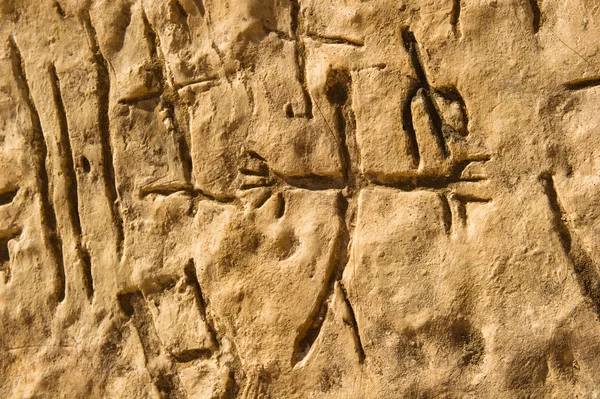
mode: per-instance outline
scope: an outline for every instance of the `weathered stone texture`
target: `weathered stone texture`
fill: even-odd
[[[600,89],[600,4],[589,0],[0,0],[0,398],[357,398],[600,398]]]

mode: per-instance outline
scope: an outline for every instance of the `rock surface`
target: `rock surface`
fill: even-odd
[[[600,6],[593,0],[0,0],[0,398],[223,398],[600,398],[600,113]]]

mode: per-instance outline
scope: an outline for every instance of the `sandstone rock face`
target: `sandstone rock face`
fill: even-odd
[[[600,5],[591,0],[0,0],[0,398],[170,398],[219,399],[300,398],[600,398],[600,55]]]

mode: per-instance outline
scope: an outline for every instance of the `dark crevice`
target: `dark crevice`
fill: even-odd
[[[568,220],[564,208],[560,202],[552,174],[547,173],[542,173],[539,178],[548,201],[548,205],[553,215],[553,226],[558,235],[562,247],[572,266],[575,273],[577,282],[580,286],[582,293],[590,300],[595,311],[598,319],[600,319],[600,277],[598,274],[599,266],[590,256],[568,226]]]
[[[115,174],[114,166],[113,151],[111,141],[109,112],[110,90],[111,85],[109,71],[109,66],[99,47],[96,32],[91,22],[89,12],[85,11],[82,14],[82,19],[90,42],[90,46],[97,72],[97,77],[96,88],[98,96],[98,118],[102,151],[103,176],[105,185],[105,193],[111,205],[111,214],[116,234],[116,238],[117,252],[120,258],[122,254],[124,237],[123,221],[120,213],[119,204],[119,197]]]
[[[8,204],[12,202],[18,193],[19,192],[19,188],[12,188],[8,187],[10,188],[5,188],[0,194],[0,206]]]
[[[89,173],[91,170],[91,165],[89,160],[84,156],[83,155],[80,159],[80,163],[82,170],[83,168],[84,173]]]
[[[364,363],[365,357],[365,353],[355,313],[350,301],[347,293],[344,286],[343,286],[340,281],[339,285],[341,294],[342,294],[344,303],[347,307],[350,318],[349,322],[355,336],[359,363]]]
[[[448,198],[445,194],[441,193],[438,196],[440,200],[442,208],[442,220],[444,228],[446,234],[450,234],[452,227],[452,214]]]
[[[143,187],[140,191],[140,197],[144,198],[149,195],[153,194],[163,196],[169,196],[178,193],[191,193],[192,189],[190,185],[173,184],[171,185],[167,185],[149,186]]]
[[[203,295],[203,293],[198,280],[195,266],[194,262],[191,258],[186,266],[185,265],[184,271],[186,278],[188,284],[193,287],[196,293],[197,297],[199,310],[202,317],[207,326],[208,331],[210,335],[211,340],[217,349],[219,348],[219,343],[217,337],[216,331],[211,320],[208,319],[207,314],[207,304]],[[204,350],[200,350],[199,356],[204,356]],[[207,356],[210,357],[210,354]]]
[[[455,35],[457,35],[458,31],[458,26],[460,18],[461,9],[461,5],[460,0],[452,0],[452,8],[450,16],[450,23],[452,27],[452,29]]]
[[[34,166],[39,184],[38,188],[41,199],[41,214],[42,224],[45,228],[43,233],[49,245],[50,251],[57,267],[55,276],[56,280],[55,294],[57,302],[62,302],[65,297],[65,264],[64,264],[62,243],[57,230],[56,214],[52,198],[50,196],[50,186],[46,164],[48,151],[39,115],[32,96],[26,74],[24,62],[14,37],[9,36],[9,46],[12,64],[12,71],[22,99],[26,104],[29,111],[31,125],[31,136],[28,136],[26,141],[32,144],[36,162]]]
[[[188,14],[183,7],[179,1],[175,1],[174,4],[175,8],[176,7],[179,14],[183,19],[187,20],[188,16]]]
[[[450,156],[449,150],[443,136],[443,121],[435,105],[432,95],[432,90],[429,84],[419,55],[418,44],[414,35],[408,28],[401,30],[404,46],[410,57],[412,66],[417,78],[417,87],[410,91],[408,98],[408,103],[404,106],[409,108],[403,112],[403,124],[409,136],[409,141],[411,152],[413,152],[413,158],[418,167],[417,159],[421,159],[419,155],[415,156],[413,151],[418,150],[418,146],[412,118],[411,104],[414,97],[421,95],[424,102],[425,110],[429,117],[433,134],[437,144],[445,158]]]
[[[533,32],[537,34],[541,26],[542,21],[541,16],[541,12],[538,4],[538,0],[529,0],[529,2],[531,9],[533,18],[532,19]]]
[[[82,268],[83,284],[85,292],[87,297],[90,303],[93,298],[94,294],[94,285],[92,271],[92,264],[90,255],[86,249],[82,247],[80,250],[80,255],[82,263]]]
[[[209,359],[212,355],[212,351],[208,349],[190,349],[192,350],[187,350],[177,354],[172,354],[173,358],[179,363],[187,363],[199,359]]]
[[[285,199],[281,193],[277,193],[276,195],[276,199],[278,203],[278,209],[276,215],[275,215],[278,219],[283,217],[285,213],[286,205]]]
[[[65,18],[66,15],[64,11],[59,2],[55,1],[53,4],[53,6],[56,12],[60,17]]]
[[[162,101],[163,107],[167,109],[169,114],[171,117],[174,127],[174,132],[175,136],[174,139],[178,149],[182,166],[184,178],[187,183],[191,185],[193,170],[193,162],[189,143],[182,131],[180,124],[175,115],[175,111],[173,103],[164,99]]]
[[[418,44],[414,35],[407,27],[401,31],[403,41],[405,49],[410,57],[411,63],[421,87],[430,88],[419,56]]]
[[[412,191],[420,189],[441,190],[449,188],[452,184],[460,182],[475,182],[487,180],[486,177],[465,179],[461,178],[461,174],[470,163],[475,162],[486,162],[490,160],[490,156],[484,155],[469,159],[456,163],[448,174],[443,176],[427,177],[416,176],[408,177],[404,180],[392,181],[387,180],[383,181],[376,176],[367,176],[374,184],[398,189],[405,191]],[[479,199],[482,201],[490,201],[487,199]],[[477,200],[474,197],[473,201]]]
[[[362,177],[358,168],[360,161],[360,155],[356,138],[356,123],[354,113],[352,107],[352,80],[349,71],[345,70],[331,70],[328,75],[325,94],[329,103],[334,111],[334,124],[335,132],[330,129],[338,144],[339,158],[341,162],[342,172],[347,196],[352,196],[360,187],[362,183]]]
[[[491,200],[487,198],[476,197],[471,195],[464,195],[454,194],[453,197],[457,204],[456,209],[458,218],[463,226],[466,226],[467,222],[467,209],[466,205],[469,203],[476,203],[485,204],[491,202]]]

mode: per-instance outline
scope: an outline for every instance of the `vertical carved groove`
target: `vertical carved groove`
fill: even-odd
[[[339,216],[342,223],[341,232],[336,244],[327,280],[317,298],[315,306],[309,315],[303,328],[296,339],[292,364],[295,365],[307,356],[321,332],[329,307],[328,303],[333,294],[337,283],[342,287],[340,282],[345,268],[350,261],[350,240],[355,222],[357,202],[357,197],[362,187],[366,185],[365,177],[360,174],[358,169],[360,154],[356,138],[356,124],[352,107],[352,78],[347,70],[332,70],[329,74],[326,86],[326,96],[334,111],[336,133],[332,132],[339,147],[339,152],[343,170],[345,187],[338,201]],[[355,334],[358,347],[359,361],[364,362],[364,352],[354,312],[345,292],[343,292],[344,298],[353,319],[352,327]],[[325,117],[316,103],[318,109],[326,121]]]
[[[450,16],[450,23],[452,27],[453,32],[455,36],[458,35],[458,27],[460,18],[461,6],[460,0],[453,0],[452,3],[452,8]]]
[[[65,152],[61,158],[61,168],[64,175],[67,199],[67,206],[69,213],[69,224],[75,236],[77,253],[82,265],[82,281],[86,295],[90,301],[93,297],[93,284],[90,254],[82,247],[81,238],[82,233],[81,220],[79,210],[78,185],[76,173],[74,165],[74,155],[72,149],[67,117],[60,85],[60,81],[54,64],[50,64],[49,72],[54,102],[56,107],[60,134],[59,141],[61,146]]]
[[[41,222],[45,227],[43,235],[49,246],[52,257],[57,265],[55,294],[58,302],[62,302],[65,297],[65,266],[63,256],[62,242],[57,230],[56,214],[53,201],[49,194],[50,186],[46,164],[48,151],[39,115],[32,96],[27,78],[23,59],[14,37],[10,36],[8,41],[12,64],[12,72],[23,100],[26,104],[28,109],[32,126],[31,136],[26,138],[32,145],[36,160],[35,168],[39,184],[37,188],[40,194]]]
[[[446,194],[439,193],[438,196],[440,200],[442,208],[442,220],[444,228],[446,234],[450,234],[452,227],[452,214],[448,198]]]
[[[430,123],[435,140],[443,155],[446,159],[451,155],[443,135],[443,127],[442,118],[434,104],[432,96],[432,90],[427,79],[418,50],[418,44],[414,35],[410,30],[406,28],[401,31],[404,46],[411,59],[411,63],[417,77],[417,86],[414,90],[414,95],[411,89],[408,98],[408,104],[405,104],[405,111],[403,114],[403,122],[409,134],[409,138],[411,151],[415,151],[418,146],[412,122],[412,111],[410,110],[412,99],[422,91],[425,109],[430,119]],[[421,157],[413,155],[416,165],[420,164],[416,161]]]
[[[92,301],[94,294],[94,284],[92,272],[92,267],[91,258],[88,252],[85,248],[81,247],[80,248],[79,252],[82,263],[82,272],[83,284],[88,300]]]
[[[419,89],[419,86],[415,84],[411,84],[404,102],[402,109],[402,128],[405,133],[408,146],[409,155],[412,157],[412,164],[415,169],[420,165],[420,155],[418,141],[416,137],[416,133],[413,122],[412,111],[412,100],[416,95]]]
[[[299,0],[290,0],[291,5],[290,9],[291,15],[291,27],[292,33],[295,43],[295,50],[298,73],[297,77],[303,89],[303,93],[306,109],[306,113],[304,116],[309,119],[313,119],[313,106],[311,97],[307,86],[306,69],[305,61],[306,57],[305,53],[306,51],[302,36],[303,30],[303,22],[300,7]]]
[[[74,164],[74,159],[72,150],[68,124],[64,103],[61,91],[59,78],[56,71],[55,65],[52,64],[48,67],[54,102],[57,112],[57,116],[59,124],[59,139],[60,145],[65,151],[60,160],[66,182],[67,205],[70,217],[70,223],[75,235],[79,237],[82,231],[79,211],[78,186]]]
[[[341,283],[339,284],[340,290],[341,295],[342,293],[344,303],[346,304],[349,314],[350,318],[349,322],[355,336],[359,363],[364,363],[365,357],[365,353],[363,344],[355,313],[353,308],[349,300],[345,287]]]
[[[193,287],[197,294],[199,303],[198,303],[200,312],[203,319],[207,325],[211,340],[215,345],[218,350],[219,344],[216,332],[212,323],[207,316],[207,304],[205,301],[197,276],[195,265],[193,260],[190,260],[186,266],[184,270],[185,275],[188,283]]]
[[[98,119],[101,137],[102,153],[102,160],[105,189],[105,193],[111,205],[112,218],[117,237],[116,238],[117,251],[120,257],[122,253],[124,240],[123,221],[120,213],[118,204],[119,198],[115,175],[113,153],[110,134],[109,105],[110,97],[110,88],[111,84],[107,61],[101,52],[98,43],[96,32],[92,24],[88,11],[82,12],[82,19],[89,39],[91,51],[94,55],[94,62],[96,66],[97,74],[98,110]]]
[[[152,59],[157,61],[158,67],[154,71],[161,83],[160,94],[161,104],[170,116],[174,126],[174,129],[170,133],[178,150],[185,180],[189,185],[192,181],[193,165],[193,161],[191,153],[191,138],[189,139],[182,132],[181,125],[176,115],[174,101],[180,99],[178,94],[169,78],[166,62],[160,46],[160,39],[146,15],[143,11],[142,16],[144,27],[144,34],[149,45]]]
[[[541,26],[542,21],[541,16],[541,12],[538,4],[538,0],[529,0],[529,3],[531,8],[533,19],[532,17],[532,22],[533,32],[537,34]]]
[[[307,356],[321,332],[328,310],[328,300],[332,295],[334,291],[336,281],[341,280],[343,270],[348,262],[349,256],[348,246],[350,239],[350,233],[347,224],[343,223],[342,231],[334,248],[331,261],[331,267],[322,290],[318,295],[314,308],[309,314],[305,325],[296,338],[292,360],[293,367]],[[348,209],[348,201],[344,197],[340,195],[340,219],[345,221]]]
[[[171,398],[173,399],[186,398],[176,369],[172,361],[169,356],[163,353],[161,343],[154,328],[152,320],[152,316],[146,305],[145,299],[140,291],[132,293],[118,296],[118,301],[121,308],[127,317],[131,319],[133,325],[138,334],[146,360],[146,366],[154,385],[163,398]]]
[[[571,231],[568,225],[568,221],[565,210],[560,202],[554,181],[553,176],[548,173],[542,173],[539,178],[548,201],[548,205],[553,215],[553,225],[565,254],[571,263],[582,292],[591,301],[598,318],[600,318],[600,277],[598,274],[598,266],[594,261],[587,253],[578,239]]]

